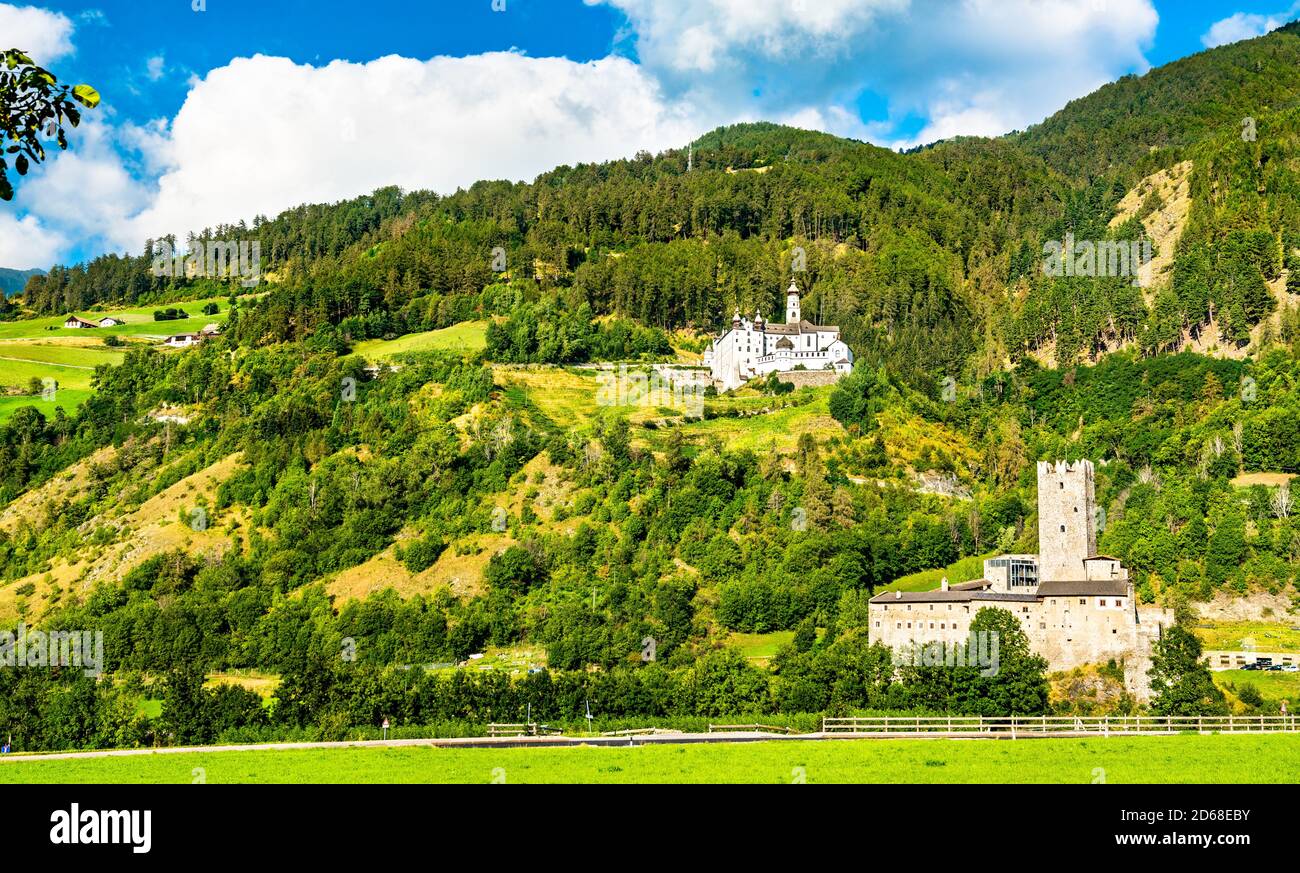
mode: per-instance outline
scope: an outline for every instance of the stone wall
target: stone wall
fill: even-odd
[[[914,643],[965,643],[971,622],[982,607],[1004,608],[1018,619],[1034,652],[1047,659],[1049,673],[1089,664],[1104,664],[1111,660],[1124,664],[1127,690],[1141,701],[1149,698],[1150,651],[1165,627],[1173,625],[1173,611],[1154,607],[1134,607],[1131,596],[1051,596],[1035,602],[979,601],[961,602],[896,602],[871,604],[869,638],[898,651]]]
[[[792,383],[797,388],[809,386],[822,386],[834,384],[845,374],[832,370],[793,370],[779,373],[781,381]]]

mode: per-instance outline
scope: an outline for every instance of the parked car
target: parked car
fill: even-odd
[[[1280,665],[1279,669],[1284,672],[1300,672],[1300,665],[1292,664],[1284,664]]]

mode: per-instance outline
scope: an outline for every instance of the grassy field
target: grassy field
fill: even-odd
[[[353,352],[371,361],[388,359],[403,353],[439,350],[450,350],[471,353],[483,350],[485,344],[487,321],[472,321],[460,323],[443,329],[405,335],[392,340],[369,340],[354,344]]]
[[[82,311],[75,313],[89,320],[97,320],[108,314],[125,322],[115,327],[88,329],[69,329],[62,327],[66,314],[26,320],[0,322],[0,385],[26,387],[29,380],[51,378],[57,382],[57,389],[52,400],[30,395],[0,397],[0,422],[6,421],[19,407],[34,406],[49,419],[59,407],[70,414],[91,395],[91,382],[94,368],[101,364],[114,365],[121,362],[126,349],[103,346],[103,337],[113,335],[132,341],[145,342],[171,334],[197,332],[210,323],[223,323],[230,313],[225,297],[102,311]],[[154,309],[171,307],[183,308],[192,316],[187,319],[159,322],[153,320]],[[202,315],[202,308],[209,303],[217,304],[219,312],[214,315]]]
[[[117,326],[91,329],[67,329],[62,326],[68,313],[25,320],[0,322],[0,340],[15,339],[37,339],[80,336],[101,340],[104,335],[133,336],[161,336],[198,331],[211,322],[223,323],[228,315],[228,298],[215,297],[206,299],[149,305],[125,309],[83,310],[72,313],[88,320],[98,320],[108,314],[126,323]],[[169,308],[183,308],[191,318],[159,322],[153,319],[154,310]],[[215,303],[219,309],[217,315],[202,315],[202,308],[209,303]]]
[[[12,757],[0,760],[0,783],[188,783],[201,776],[209,783],[641,783],[748,782],[761,783],[1095,783],[1289,783],[1300,770],[1300,743],[1295,736],[1186,736],[1094,739],[1042,739],[1010,741],[892,740],[799,741],[563,749],[438,749],[426,747],[182,753],[126,757],[43,761]]]
[[[43,339],[24,341],[16,340],[0,341],[0,385],[24,387],[33,379],[54,379],[57,387],[54,396],[48,399],[30,394],[0,397],[0,422],[7,420],[21,406],[35,406],[49,419],[57,407],[70,413],[91,394],[91,384],[94,368],[102,364],[115,365],[122,360],[124,352],[102,346],[82,345],[60,340]]]
[[[599,384],[596,372],[550,367],[524,367],[505,365],[498,365],[493,368],[494,380],[505,389],[507,398],[513,407],[525,410],[535,410],[555,426],[568,428],[587,425],[597,412],[597,393]]]
[[[806,388],[800,390],[811,395],[809,401],[801,405],[777,409],[770,412],[736,417],[727,416],[692,422],[678,427],[684,436],[702,445],[710,438],[719,438],[728,449],[762,452],[772,450],[785,454],[793,453],[802,434],[811,433],[821,439],[844,433],[841,425],[830,416],[828,406],[830,388]],[[735,409],[749,411],[772,407],[778,400],[756,394],[745,396],[725,396],[716,400],[705,400],[710,409]],[[651,431],[645,440],[654,448],[660,451],[667,440],[668,430]]]
[[[1211,672],[1214,682],[1221,687],[1231,684],[1238,692],[1245,685],[1254,685],[1259,691],[1263,699],[1275,701],[1286,700],[1291,711],[1300,705],[1300,673],[1291,673],[1267,671],[1224,670]]]
[[[794,631],[787,630],[768,633],[747,633],[733,632],[726,640],[727,646],[735,649],[748,659],[759,661],[766,661],[772,658],[780,648],[793,642]]]
[[[942,580],[946,576],[950,584],[956,584],[981,578],[983,574],[983,561],[989,556],[973,556],[961,559],[945,568],[926,570],[904,576],[882,587],[879,591],[926,591],[939,588]]]
[[[792,643],[795,635],[793,630],[765,633],[749,633],[733,632],[726,639],[726,645],[736,650],[749,660],[764,664],[770,660],[782,647]],[[818,640],[824,636],[825,628],[816,628]]]
[[[1255,650],[1261,652],[1284,651],[1300,651],[1300,628],[1295,621],[1287,623],[1244,622],[1214,623],[1206,627],[1197,627],[1196,633],[1207,650],[1243,650],[1243,641],[1253,640]]]

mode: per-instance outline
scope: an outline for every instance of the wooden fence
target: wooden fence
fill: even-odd
[[[930,735],[964,734],[1025,735],[1059,733],[1093,733],[1101,735],[1151,733],[1172,734],[1186,732],[1209,733],[1300,733],[1300,717],[1293,715],[1279,716],[1013,716],[1005,717],[957,716],[918,716],[823,718],[823,733]]]
[[[488,723],[488,737],[512,737],[550,735],[562,734],[562,730],[549,727],[545,724],[531,723]]]

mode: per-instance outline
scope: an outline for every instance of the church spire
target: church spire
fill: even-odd
[[[786,324],[796,324],[801,321],[800,294],[798,287],[794,279],[792,278],[787,294]]]

